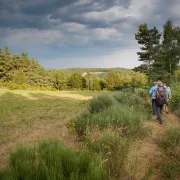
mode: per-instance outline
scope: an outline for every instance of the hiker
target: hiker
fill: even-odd
[[[163,85],[166,89],[167,97],[168,95],[167,99],[167,103],[163,105],[165,106],[163,108],[166,114],[169,114],[168,109],[168,103],[172,97],[172,95],[170,87],[166,86],[166,83],[163,83]]]
[[[155,92],[158,87],[157,84],[157,82],[153,82],[153,88],[152,86],[149,92],[150,96],[151,94],[152,100],[152,114],[155,115],[156,115],[156,101]]]
[[[163,106],[167,103],[167,92],[165,87],[164,87],[162,82],[159,82],[158,85],[158,87],[155,92],[156,102],[157,119],[158,121],[159,119],[159,123],[162,124],[163,124],[162,116],[161,112],[162,113]]]

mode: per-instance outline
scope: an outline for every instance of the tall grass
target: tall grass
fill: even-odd
[[[139,92],[132,93],[131,91],[123,91],[114,93],[108,96],[100,96],[96,98],[92,99],[89,105],[89,109],[83,113],[79,116],[72,120],[76,131],[79,136],[83,138],[84,145],[87,151],[96,153],[101,154],[104,158],[103,164],[107,167],[110,179],[131,179],[133,176],[126,171],[126,166],[129,150],[130,152],[130,145],[135,137],[143,137],[147,134],[146,131],[148,130],[143,127],[142,122],[150,117],[150,113],[151,107],[146,101],[144,97],[140,97],[138,94]]]
[[[115,101],[113,97],[109,95],[101,95],[99,96],[98,96],[92,99],[89,104],[89,111],[92,113],[97,113],[113,105]]]
[[[116,128],[122,128],[127,131],[125,132],[128,134],[132,134],[140,130],[141,124],[142,121],[148,119],[150,114],[150,107],[148,103],[144,103],[143,99],[129,92],[128,93],[120,92],[119,93],[115,93],[112,97],[110,96],[101,96],[91,100],[89,107],[90,107],[89,111],[87,111],[83,113],[79,116],[73,120],[75,125],[76,132],[80,135],[84,135],[86,133],[86,129],[89,128],[93,129],[95,127],[99,127],[100,129],[104,129],[108,127],[109,126],[113,126]],[[96,109],[96,108],[99,110],[93,110],[92,112],[92,109]],[[106,102],[104,106],[103,102]]]
[[[180,176],[180,128],[178,127],[176,128],[172,128],[168,130],[164,133],[158,138],[158,143],[164,155],[164,161],[162,165],[162,170],[165,179],[171,179],[178,180]]]
[[[95,153],[101,154],[104,158],[102,165],[106,166],[109,171],[108,172],[109,176],[113,179],[118,179],[123,177],[126,173],[125,166],[130,148],[130,143],[128,139],[126,138],[121,137],[121,131],[113,131],[113,129],[111,129],[104,131],[100,131],[96,129],[98,131],[91,132],[90,131],[86,137],[86,145],[88,150]]]
[[[9,169],[0,173],[0,179],[25,179],[29,180],[33,179],[38,180],[53,180],[57,179],[66,180],[102,180],[107,179],[106,173],[100,166],[102,159],[100,155],[85,152],[81,153],[76,153],[67,147],[62,143],[58,141],[50,141],[41,143],[36,147],[27,148],[23,147],[18,148],[15,152],[10,154],[10,165]]]

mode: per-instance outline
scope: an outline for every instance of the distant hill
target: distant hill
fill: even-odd
[[[70,75],[76,72],[83,74],[81,75],[86,75],[87,72],[88,74],[88,72],[93,74],[100,75],[104,74],[108,72],[114,72],[122,74],[124,74],[132,72],[132,69],[120,68],[67,68],[69,69],[65,69],[61,70],[67,75]]]

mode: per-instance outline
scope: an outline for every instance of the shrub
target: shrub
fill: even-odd
[[[114,93],[114,98],[119,102],[122,104],[126,104],[130,106],[136,105],[143,104],[143,102],[142,98],[133,94],[129,91],[125,92],[120,92]]]
[[[38,147],[24,148],[18,148],[15,153],[11,153],[10,160],[10,164],[9,169],[4,171],[0,173],[0,179],[34,179],[43,180],[47,179],[52,180],[50,179],[72,180],[81,180],[85,179],[90,180],[103,180],[107,178],[105,171],[99,166],[102,160],[100,155],[90,153],[82,152],[81,154],[77,153],[77,154],[60,142],[58,141],[51,141],[49,142],[44,142],[39,144]]]
[[[109,170],[109,175],[111,178],[120,179],[126,174],[125,171],[125,165],[127,161],[128,155],[130,148],[130,143],[127,138],[122,138],[121,136],[121,132],[111,131],[105,132],[104,130],[103,132],[99,131],[98,132],[94,131],[93,132],[89,132],[89,133],[86,137],[86,142],[88,150],[92,151],[92,152],[101,154],[104,156],[104,160],[101,165],[106,165]],[[97,135],[99,132],[99,136],[97,138]]]
[[[165,157],[164,158],[165,160],[162,167],[162,171],[164,175],[165,179],[178,179],[180,176],[180,129],[179,127],[177,128],[172,128],[168,130],[164,133],[158,138],[158,143],[163,152]]]
[[[99,96],[98,96],[92,99],[89,104],[89,111],[92,113],[97,113],[113,105],[115,101],[113,97],[109,95],[101,95]]]
[[[17,90],[15,89],[22,90],[30,90],[35,91],[39,90],[44,91],[56,91],[56,89],[51,87],[36,86],[31,86],[27,84],[23,83],[25,84],[18,85],[14,83],[10,82],[4,82],[3,81],[2,86],[4,86],[10,89],[11,90]]]
[[[178,159],[180,162],[180,128],[174,128],[170,129],[160,136],[158,140],[159,145],[165,154],[170,158]]]
[[[175,85],[172,90],[172,101],[171,102],[173,110],[175,110],[180,109],[180,92],[179,94],[180,90],[180,85]]]
[[[74,120],[75,124],[76,132],[80,135],[84,135],[87,128],[89,127],[92,129],[97,126],[98,127],[102,129],[104,129],[111,125],[117,128],[123,128],[126,135],[135,134],[133,133],[137,132],[140,127],[142,120],[146,119],[146,115],[144,113],[136,111],[134,108],[131,108],[127,106],[118,105],[114,105],[96,114],[86,113],[81,115]]]

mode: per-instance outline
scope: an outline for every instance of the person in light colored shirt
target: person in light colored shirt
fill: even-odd
[[[152,86],[149,92],[150,96],[151,94],[152,100],[152,114],[155,115],[156,115],[156,99],[155,94],[157,87],[158,89],[157,82],[153,82],[153,88]]]
[[[172,95],[170,87],[167,86],[166,83],[163,83],[163,87],[167,88],[166,89],[166,92],[168,97],[167,98],[167,104],[165,104],[163,108],[167,115],[168,113],[169,115],[168,108],[168,103],[172,97]]]

